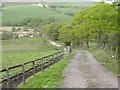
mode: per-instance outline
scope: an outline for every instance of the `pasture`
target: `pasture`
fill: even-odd
[[[38,6],[26,5],[20,5],[16,6],[18,5],[14,5],[12,6],[8,6],[4,8],[3,13],[3,22],[18,23],[19,23],[25,19],[28,18],[39,18],[44,19],[51,18],[53,17],[57,19],[65,22],[69,22],[72,17],[61,13],[61,14],[52,10],[48,8],[43,8]],[[17,12],[18,11],[20,12]]]
[[[43,39],[39,37],[40,38],[35,37],[33,38],[24,38],[12,40],[3,40],[2,43],[2,68],[6,68],[12,66],[22,63],[36,59],[41,57],[44,56],[51,54],[57,51],[52,49],[54,49],[54,46],[50,45],[52,44],[46,43],[45,43]]]
[[[69,24],[72,18],[73,17],[64,13],[75,13],[81,10],[81,9],[89,7],[96,4],[97,3],[92,3],[88,2],[90,3],[85,2],[87,3],[83,2],[85,3],[79,2],[81,3],[75,2],[53,2],[55,3],[47,4],[49,6],[61,6],[58,8],[45,8],[35,5],[26,4],[22,4],[18,5],[16,2],[15,4],[13,3],[12,5],[6,4],[4,8],[3,9],[2,16],[3,14],[2,20],[3,18],[3,23],[13,23],[11,24],[19,23],[25,19],[28,18],[40,18],[44,20],[45,19],[50,18],[54,18],[58,20],[68,24],[68,22]],[[67,8],[62,8],[64,7],[69,7]],[[75,7],[79,7],[80,8],[75,8]]]

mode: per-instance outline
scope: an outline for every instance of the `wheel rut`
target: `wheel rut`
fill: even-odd
[[[94,58],[92,54],[87,51],[81,50],[82,51],[77,51],[75,56],[69,61],[69,63],[64,72],[64,83],[62,87],[65,88],[118,88],[118,81],[117,77],[110,72],[104,67]]]

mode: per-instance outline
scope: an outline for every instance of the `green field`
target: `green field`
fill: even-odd
[[[83,7],[89,7],[96,4],[96,2],[86,2],[82,1],[84,2],[54,2],[50,5],[55,6],[65,6],[76,7],[74,6]]]
[[[65,22],[69,22],[72,17],[68,15],[62,14],[63,13],[59,14],[59,13],[52,10],[48,8],[42,8],[38,6],[26,5],[22,5],[16,6],[18,5],[12,5],[14,6],[9,6],[4,8],[3,13],[3,22],[18,23],[27,18],[39,18],[44,19],[51,18],[53,17],[57,19]]]
[[[34,76],[32,76],[25,81],[28,81],[24,84],[19,85],[18,88],[58,88],[62,87],[63,83],[63,76],[64,70],[68,63],[70,59],[74,56],[76,51],[74,49],[73,52],[68,56],[64,59],[52,66],[50,68],[38,73]]]
[[[43,56],[45,56],[53,53],[57,51],[52,49],[55,49],[53,48],[55,47],[50,44],[48,44],[44,43],[43,39],[35,37],[36,38],[25,38],[13,40],[3,40],[2,43],[2,68],[4,68],[12,66],[23,63],[29,61],[39,58]]]
[[[76,13],[82,9],[88,7],[89,7],[96,4],[97,3],[83,3],[85,4],[76,2],[69,3],[67,2],[62,3],[64,2],[55,2],[51,4],[48,4],[48,6],[67,6],[70,8],[63,8],[61,7],[53,9],[49,8],[43,8],[39,6],[35,6],[28,4],[27,5],[25,4],[21,5],[23,4],[17,5],[19,4],[14,5],[16,4],[8,5],[10,4],[4,6],[2,14],[3,18],[1,19],[3,19],[3,23],[10,23],[14,24],[15,23],[19,23],[25,19],[28,18],[40,18],[44,20],[44,19],[51,18],[56,18],[56,19],[61,21],[65,23],[70,23],[70,22],[72,18],[73,17],[64,13]],[[75,8],[75,7],[79,7],[80,8]],[[57,12],[58,11],[60,12]]]

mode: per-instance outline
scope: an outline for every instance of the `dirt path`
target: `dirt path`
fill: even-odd
[[[73,59],[71,59],[68,65],[65,70],[64,77],[64,83],[63,87],[66,88],[118,88],[118,81],[116,76],[115,76],[111,73],[106,70],[108,69],[106,69],[96,60],[95,59],[93,56],[93,55],[86,51],[77,51],[77,52]]]
[[[48,40],[51,44],[59,48],[61,47],[61,45],[51,40]]]

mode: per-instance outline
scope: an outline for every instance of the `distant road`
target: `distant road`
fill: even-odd
[[[53,41],[49,40],[48,40],[51,44],[59,48],[61,47],[61,45]]]

